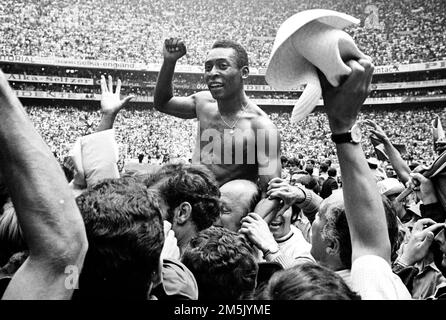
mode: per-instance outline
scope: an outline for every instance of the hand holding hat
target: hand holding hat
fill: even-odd
[[[331,86],[338,87],[344,78],[352,73],[352,68],[350,60],[358,60],[367,58],[357,47],[352,38],[346,33],[342,29],[352,24],[358,24],[359,20],[351,16],[331,10],[315,9],[301,12],[294,15],[285,21],[278,30],[266,74],[266,81],[276,89],[287,90],[295,88],[301,84],[307,84],[293,111],[291,119],[295,122],[302,120],[315,108],[322,94],[322,90],[317,72],[318,68]]]

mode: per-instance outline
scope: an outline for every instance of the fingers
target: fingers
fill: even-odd
[[[110,74],[108,77],[108,90],[113,93],[113,82],[112,77]]]
[[[436,222],[433,220],[429,218],[421,218],[423,219],[419,219],[415,224],[413,228],[413,231],[420,231],[424,230],[425,226],[430,226],[435,224]]]
[[[281,183],[285,181],[285,180],[278,177],[271,179],[268,183],[268,185],[270,185],[274,183]]]
[[[104,93],[108,91],[105,78],[104,75],[101,75],[101,92]]]
[[[431,245],[433,241],[435,236],[434,233],[428,231],[423,241],[421,242],[420,247],[421,248],[423,248],[427,250]]]
[[[120,101],[121,102],[121,106],[123,107],[127,105],[130,101],[131,100],[135,97],[133,96],[129,96],[125,98]]]
[[[282,216],[290,207],[290,205],[284,204],[286,205],[282,205],[284,206],[277,212],[276,217],[278,216]]]
[[[441,231],[441,229],[445,227],[445,224],[443,223],[433,223],[435,224],[431,225],[425,229],[424,228],[423,233],[426,237],[429,233],[432,233],[434,236],[437,232]]]
[[[165,46],[166,50],[170,53],[179,52],[184,52],[186,49],[184,42],[177,38],[170,38],[165,40]]]
[[[115,92],[117,95],[120,95],[121,87],[122,83],[120,79],[118,79],[117,82],[117,84]]]

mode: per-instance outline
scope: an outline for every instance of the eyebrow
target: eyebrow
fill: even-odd
[[[231,62],[227,59],[223,58],[216,58],[218,59],[210,60],[206,60],[205,63],[206,64],[216,61],[214,62],[229,62],[227,63]]]

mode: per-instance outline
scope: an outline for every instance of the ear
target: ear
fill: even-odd
[[[182,202],[175,210],[175,218],[174,216],[175,221],[178,225],[182,225],[186,223],[191,217],[192,208],[189,202]]]
[[[241,70],[242,76],[243,79],[247,79],[249,75],[249,67],[247,66],[243,66]]]
[[[338,255],[339,251],[339,241],[336,239],[332,240],[326,240],[327,242],[326,253],[331,256]]]

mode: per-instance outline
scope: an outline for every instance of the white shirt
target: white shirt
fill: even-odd
[[[398,276],[392,272],[391,266],[381,257],[374,255],[364,255],[354,260],[351,269],[351,279],[352,289],[360,295],[363,300],[408,300],[412,298],[408,290]]]

